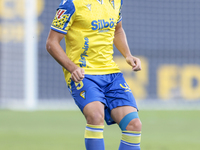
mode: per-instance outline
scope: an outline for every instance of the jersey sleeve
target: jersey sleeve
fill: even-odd
[[[123,3],[123,0],[121,0],[121,4],[119,12],[118,20],[117,23],[119,23],[122,19],[122,15],[121,11]]]
[[[67,32],[72,24],[75,18],[75,7],[73,2],[71,1],[73,0],[62,0],[58,8],[53,21],[51,27],[51,29],[64,34],[67,34]]]

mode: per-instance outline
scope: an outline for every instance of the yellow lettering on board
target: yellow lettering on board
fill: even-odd
[[[18,17],[19,16],[22,18],[24,18],[25,14],[25,10],[24,6],[25,4],[25,0],[18,0],[16,1],[20,1],[16,3],[16,9],[18,13]],[[37,16],[40,16],[44,9],[44,2],[45,4],[44,0],[35,0],[37,1],[36,4],[36,8]]]
[[[183,98],[190,100],[195,99],[195,100],[199,100],[200,98],[200,66],[194,65],[186,65],[182,68],[181,77],[182,77],[181,80],[181,89]],[[196,80],[196,85],[193,85],[193,81]]]
[[[7,24],[0,25],[1,34],[0,38],[0,42],[5,43],[11,42],[11,41],[16,43],[19,42],[23,42],[24,38],[24,30],[22,25],[20,24],[22,23],[16,23],[14,26],[10,23],[5,23]]]
[[[179,68],[175,65],[164,65],[162,66],[158,69],[157,74],[158,75],[157,78],[158,78],[157,83],[157,89],[158,97],[161,99],[166,99],[173,98],[173,96],[174,96],[172,91],[178,88],[178,83],[177,79],[179,71]]]
[[[25,0],[0,0],[0,18],[7,19],[13,19],[17,17],[24,18],[26,12],[25,11]],[[37,16],[40,16],[44,9],[44,0],[37,0],[36,7]]]
[[[16,12],[15,13],[13,9],[14,5],[13,7],[14,3],[13,5],[13,0],[0,0],[0,18],[4,18],[9,19],[13,18],[13,16]]]
[[[4,24],[0,24],[0,42],[5,43],[12,42],[19,43],[24,41],[24,31],[23,24],[21,23],[16,23],[14,24],[10,23],[6,23]],[[42,24],[40,23],[38,23],[37,34],[39,38],[40,36],[40,35],[42,31],[44,28]]]

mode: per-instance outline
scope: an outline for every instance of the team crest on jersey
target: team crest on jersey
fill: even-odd
[[[103,0],[96,0],[101,4],[103,4]]]
[[[115,5],[114,0],[109,0],[111,5],[112,5],[115,10]]]
[[[85,99],[85,93],[87,92],[83,91],[80,93],[80,96]]]
[[[86,5],[89,10],[91,11],[91,4],[88,4]]]
[[[62,19],[64,14],[67,10],[61,9],[59,9],[56,14],[58,20]]]

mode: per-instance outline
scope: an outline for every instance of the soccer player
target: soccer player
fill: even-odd
[[[121,129],[122,133],[122,138],[119,146],[119,150],[140,150],[141,130],[141,123],[137,113],[138,109],[133,95],[130,89],[118,67],[113,60],[113,43],[124,57],[127,63],[131,66],[133,71],[137,71],[141,70],[141,63],[139,58],[132,56],[128,46],[126,36],[122,26],[122,19],[121,8],[124,0],[62,0],[58,8],[54,19],[52,23],[50,32],[47,39],[46,48],[47,50],[52,56],[63,68],[64,74],[69,90],[77,105],[80,109],[85,117],[87,122],[85,130],[85,145],[87,150],[104,150],[103,130],[104,128],[104,118],[108,125],[117,123]],[[60,41],[65,37],[66,47],[66,54],[60,45]]]

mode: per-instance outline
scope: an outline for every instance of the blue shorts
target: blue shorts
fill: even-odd
[[[80,83],[76,83],[72,81],[70,85],[68,85],[71,94],[75,101],[75,102],[79,108],[83,111],[83,109],[87,104],[92,102],[95,101],[99,101],[105,104],[105,120],[108,125],[113,124],[115,123],[111,117],[110,113],[112,109],[121,106],[132,106],[138,109],[136,103],[135,99],[129,87],[124,78],[122,73],[113,73],[115,74],[97,75],[85,75],[85,77]]]

